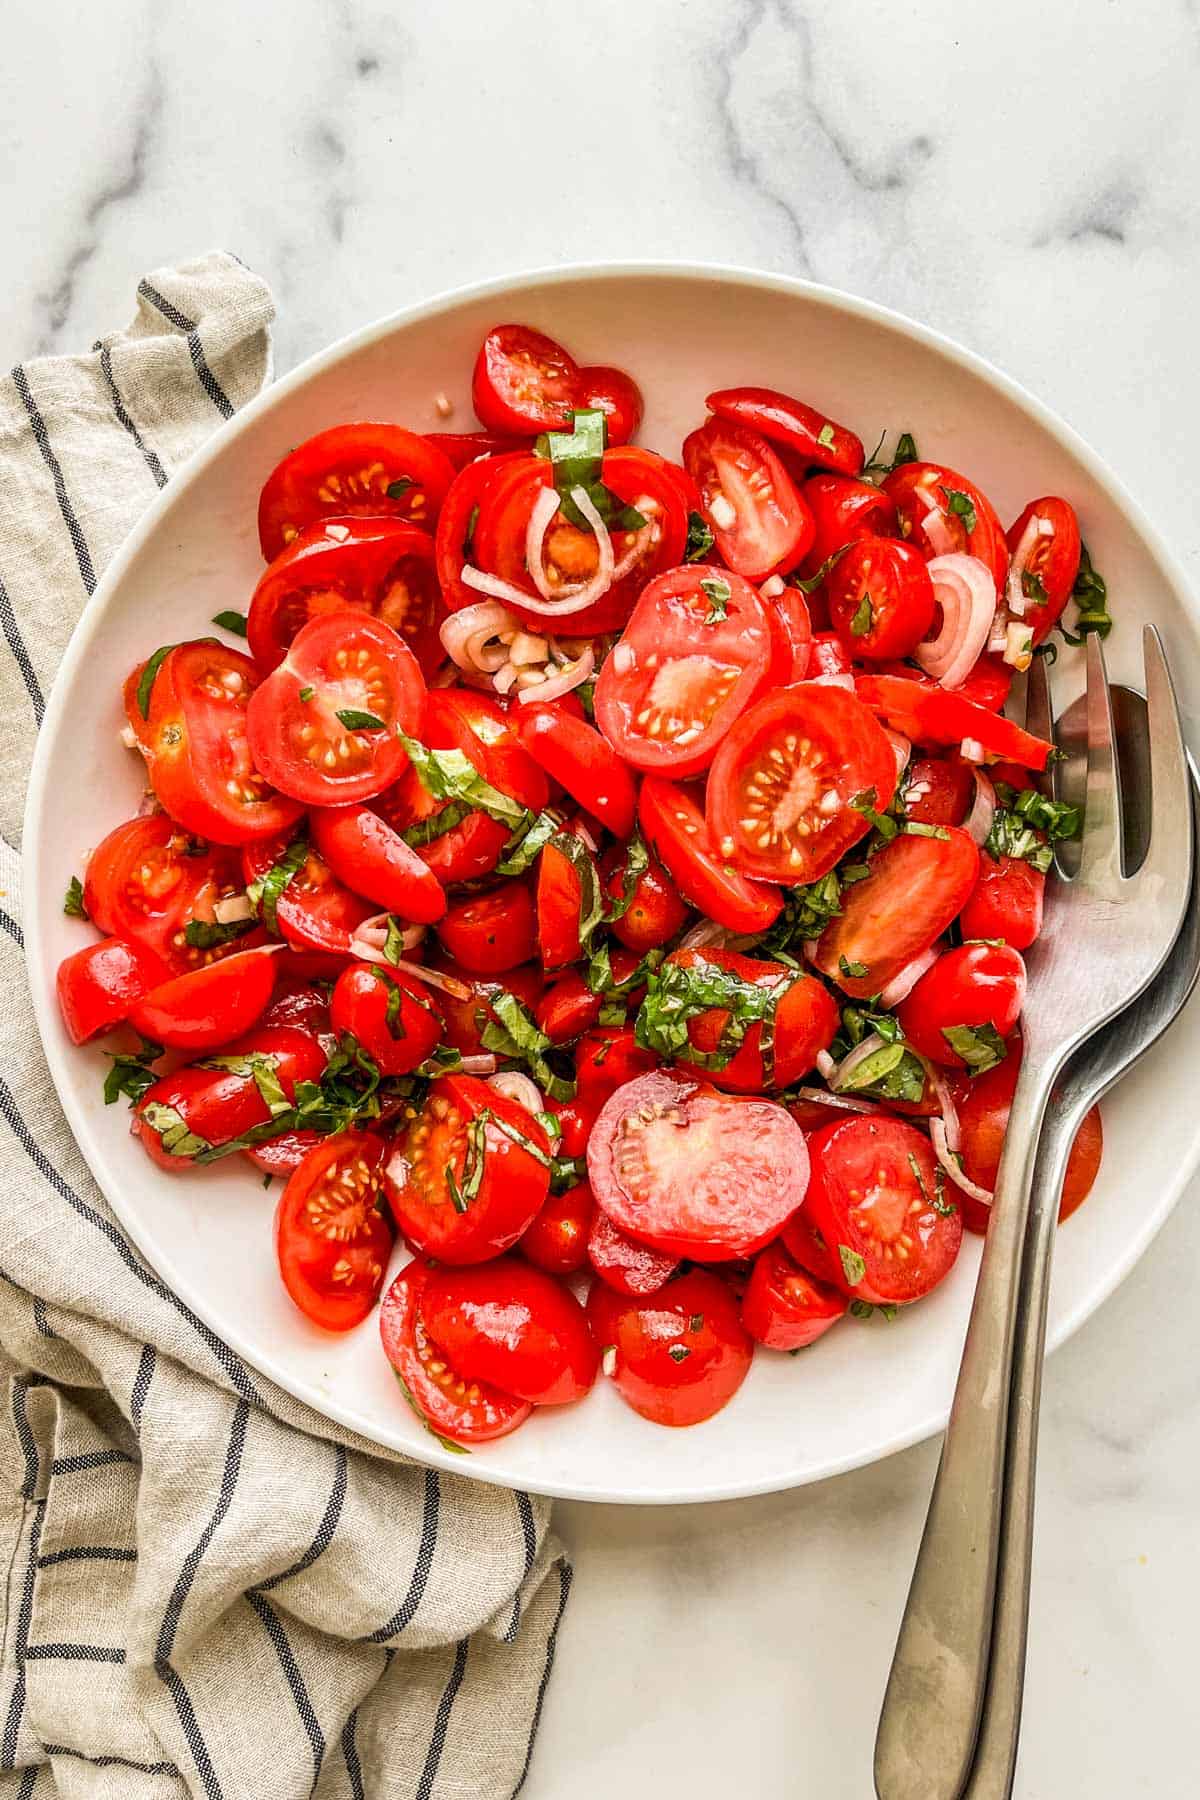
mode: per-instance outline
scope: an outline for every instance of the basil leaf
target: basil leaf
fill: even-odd
[[[649,852],[640,832],[635,832],[626,846],[626,859],[622,870],[620,894],[609,901],[607,918],[610,923],[625,916],[634,900],[639,882],[650,866]]]
[[[831,447],[835,441],[835,432],[831,422],[825,422],[817,435],[816,442],[823,447]]]
[[[176,1108],[160,1102],[151,1102],[142,1109],[139,1117],[159,1135],[161,1147],[165,1153],[182,1157],[195,1158],[212,1147],[207,1140],[192,1132],[183,1117]]]
[[[870,458],[864,466],[862,473],[866,478],[872,471],[888,475],[902,465],[921,460],[913,435],[907,431],[898,434],[895,452],[891,461],[879,460],[879,454],[887,435],[886,429],[880,436]]]
[[[277,915],[278,902],[292,879],[308,860],[309,850],[308,840],[301,836],[290,844],[282,857],[258,880],[248,885],[247,893],[268,930],[275,936],[281,936]]]
[[[785,890],[784,911],[767,932],[755,942],[755,951],[766,958],[800,957],[803,943],[819,937],[831,919],[841,914],[841,888],[846,872],[831,870],[815,882]]]
[[[849,979],[861,979],[866,977],[869,973],[867,965],[857,961],[847,959],[844,955],[839,955],[839,971],[842,976]]]
[[[122,1094],[135,1103],[158,1080],[158,1075],[151,1065],[164,1054],[163,1047],[149,1039],[141,1038],[138,1053],[110,1054],[113,1065],[107,1073],[103,1086],[103,1096],[106,1105],[112,1105]]]
[[[901,1041],[883,1044],[860,1062],[848,1081],[843,1078],[839,1091],[862,1094],[881,1099],[898,1099],[917,1103],[923,1099],[925,1087],[925,1068],[920,1059]]]
[[[1111,632],[1113,622],[1108,610],[1106,583],[1093,566],[1086,544],[1081,544],[1080,564],[1071,592],[1077,603],[1076,634],[1071,633],[1059,620],[1059,628],[1064,638],[1073,645],[1080,645],[1089,633],[1094,633],[1103,639]]]
[[[65,893],[62,910],[65,915],[86,920],[90,917],[84,904],[83,887],[78,877],[72,875]]]
[[[413,480],[405,475],[390,482],[385,490],[388,498],[394,500],[401,500],[406,492],[415,485]]]
[[[1024,596],[1042,602],[1048,601],[1049,597],[1042,578],[1036,571],[1027,568],[1022,571],[1021,580],[1021,588]]]
[[[700,587],[711,603],[703,623],[713,623],[726,620],[728,612],[728,604],[733,595],[730,584],[722,578],[709,577],[701,580]]]
[[[487,1020],[480,1033],[484,1049],[525,1066],[536,1083],[552,1100],[562,1103],[575,1097],[575,1082],[557,1071],[546,1058],[555,1048],[552,1041],[539,1027],[533,1015],[516,996],[503,989],[490,999],[489,1005],[496,1018]]]
[[[993,1024],[986,1022],[979,1025],[942,1027],[942,1035],[950,1046],[975,1075],[998,1065],[1007,1056],[1007,1046]]]
[[[523,823],[511,836],[496,867],[496,873],[505,876],[515,876],[524,873],[533,863],[546,843],[561,829],[564,822],[562,816],[553,810],[548,809],[539,814],[526,813]]]
[[[714,534],[700,513],[691,510],[688,515],[688,532],[684,560],[689,563],[705,560],[713,548]]]
[[[476,809],[462,801],[452,801],[436,812],[406,828],[400,835],[407,844],[418,849],[446,835],[464,822]]]
[[[312,686],[304,686],[299,691],[298,698],[303,703],[309,702],[312,698],[316,689]]]
[[[594,721],[594,704],[595,680],[593,679],[579,685],[574,691],[582,706],[588,721]]]
[[[462,751],[457,749],[430,749],[398,730],[398,736],[422,785],[436,799],[461,802],[515,828],[524,824],[527,809],[491,785]]]
[[[225,610],[214,616],[211,622],[216,625],[234,634],[244,638],[247,633],[247,618],[245,614],[232,610]]]
[[[176,646],[171,643],[160,647],[154,651],[145,664],[136,689],[136,699],[139,710],[143,719],[148,721],[151,692],[160,667],[165,658]]]
[[[850,806],[867,818],[884,842],[889,842],[897,836],[900,828],[899,821],[889,813],[881,813],[876,806],[877,795],[875,787],[871,787],[853,796],[849,802]]]
[[[195,1066],[252,1077],[260,1095],[273,1120],[281,1114],[291,1111],[291,1104],[278,1078],[279,1057],[262,1051],[221,1055],[200,1059]]]
[[[681,1060],[709,1070],[723,1070],[737,1053],[754,1024],[761,1025],[759,1050],[767,1086],[773,1079],[773,1037],[775,1016],[779,1001],[797,979],[789,969],[773,981],[752,982],[712,961],[698,960],[689,965],[668,961],[647,975],[647,993],[634,1023],[637,1044],[669,1060]],[[692,1020],[714,1009],[728,1013],[715,1052],[699,1052],[692,1047],[688,1026]]]
[[[223,945],[257,928],[258,918],[251,918],[224,923],[213,920],[192,919],[187,922],[184,933],[185,942],[188,946],[203,949],[209,949]]]
[[[580,884],[579,938],[583,954],[588,954],[592,935],[605,919],[603,890],[594,858],[582,841],[573,832],[566,831],[557,833],[548,840],[548,846],[553,848],[568,861],[575,872]]]
[[[404,958],[404,928],[400,920],[393,914],[389,914],[387,920],[383,953],[387,960],[395,966]]]
[[[854,1286],[861,1282],[865,1275],[866,1267],[863,1257],[849,1246],[839,1243],[838,1251],[844,1276],[849,1285]]]
[[[592,527],[572,497],[572,489],[582,488],[609,530],[632,531],[641,529],[647,522],[645,516],[634,507],[625,503],[604,484],[602,474],[607,431],[605,415],[598,408],[574,411],[571,432],[553,431],[540,435],[535,444],[535,453],[549,458],[555,486],[560,498],[560,510],[567,523],[591,533]]]
[[[950,841],[950,832],[948,828],[919,821],[909,821],[904,822],[901,828],[902,834],[935,839],[942,841]]]
[[[338,709],[335,716],[348,731],[384,731],[388,729],[386,723],[375,714],[368,711],[351,708]]]
[[[968,535],[977,528],[977,516],[974,504],[970,496],[964,492],[944,486],[942,488],[949,512],[960,518]]]
[[[865,592],[850,622],[850,632],[858,638],[869,634],[875,624],[875,617],[870,595]]]

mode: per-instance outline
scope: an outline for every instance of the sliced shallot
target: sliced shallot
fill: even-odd
[[[490,1076],[488,1084],[532,1114],[536,1114],[545,1110],[545,1100],[540,1090],[529,1076],[517,1070],[507,1070]]]
[[[924,671],[946,688],[960,687],[986,646],[996,610],[996,589],[991,573],[979,559],[962,553],[954,553],[932,558],[927,567],[941,613],[941,627],[936,638],[918,645],[914,655]]]
[[[516,633],[519,628],[517,618],[497,600],[488,600],[465,607],[449,616],[440,627],[440,637],[444,649],[458,668],[494,673],[508,660],[509,652],[505,645],[498,641],[502,632]]]
[[[861,1114],[871,1114],[884,1110],[878,1102],[861,1099],[856,1096],[836,1093],[813,1086],[800,1086],[789,1090],[788,1098],[816,1103],[837,1110]]]
[[[948,1134],[942,1120],[934,1117],[930,1123],[930,1137],[939,1164],[953,1182],[964,1192],[981,1203],[990,1207],[994,1199],[994,1192],[984,1188],[970,1180],[959,1165],[948,1141]]]
[[[575,689],[590,679],[595,669],[595,653],[590,645],[579,658],[561,669],[554,675],[548,677],[540,686],[523,689],[518,696],[519,704],[535,701],[539,704],[559,698]]]
[[[1007,610],[1019,618],[1024,616],[1027,602],[1023,580],[1030,558],[1040,536],[1053,534],[1053,526],[1050,521],[1041,519],[1035,511],[1030,517],[1014,552],[1010,563],[1006,587]]]
[[[982,846],[986,841],[992,828],[997,807],[997,797],[992,780],[980,767],[974,766],[973,771],[975,786],[974,802],[963,826],[976,844]]]
[[[942,946],[936,942],[905,965],[879,993],[879,1005],[884,1010],[890,1010],[900,1003],[912,990],[920,979],[940,956]]]

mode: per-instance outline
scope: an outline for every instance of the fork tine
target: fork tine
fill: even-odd
[[[1162,883],[1164,892],[1182,904],[1189,891],[1192,875],[1192,834],[1187,827],[1192,802],[1185,751],[1174,690],[1159,634],[1152,625],[1143,627],[1143,647],[1148,711],[1151,789],[1150,845],[1141,873]]]
[[[1086,674],[1087,765],[1083,828],[1079,872],[1081,878],[1119,885],[1122,878],[1122,828],[1121,791],[1117,764],[1111,699],[1102,647],[1097,634],[1088,634],[1086,649]]]
[[[1025,695],[1025,730],[1045,740],[1053,740],[1054,723],[1050,695],[1046,657],[1035,656],[1026,674]]]

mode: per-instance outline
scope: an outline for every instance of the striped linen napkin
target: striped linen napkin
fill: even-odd
[[[23,969],[17,843],[31,744],[60,655],[98,576],[139,514],[190,453],[269,379],[272,300],[267,287],[232,256],[214,254],[142,281],[134,324],[82,356],[39,359],[0,379],[0,1132],[0,1375],[8,1449],[0,1466],[0,1556],[4,1617],[0,1662],[0,1800],[191,1795],[217,1800],[415,1796],[417,1800],[507,1800],[524,1782],[571,1576],[541,1501],[422,1469],[318,1417],[243,1364],[148,1268],[122,1234],[69,1135],[40,1052]]]

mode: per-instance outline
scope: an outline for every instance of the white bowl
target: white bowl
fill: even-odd
[[[760,1353],[739,1395],[716,1419],[687,1431],[660,1429],[632,1414],[606,1382],[579,1407],[542,1411],[513,1436],[459,1457],[442,1450],[408,1410],[381,1352],[374,1316],[346,1338],[323,1335],[294,1310],[277,1277],[270,1225],[276,1198],[240,1158],[183,1179],[162,1175],[129,1136],[126,1106],[101,1103],[102,1054],[69,1045],[54,1002],[54,968],[85,936],[61,911],[61,896],[84,851],[137,806],[140,766],[119,744],[121,682],[131,665],[159,643],[205,633],[221,608],[244,607],[261,567],[255,524],[258,489],[283,452],[322,427],[365,416],[436,429],[435,394],[454,400],[453,428],[470,428],[469,376],[480,337],[498,319],[522,320],[561,338],[581,360],[624,365],[647,395],[642,440],[674,457],[713,387],[765,382],[804,397],[853,426],[870,446],[884,427],[913,430],[923,454],[971,473],[1009,521],[1030,497],[1060,492],[1074,503],[1118,621],[1108,647],[1114,675],[1139,683],[1138,624],[1148,618],[1161,627],[1189,721],[1200,703],[1197,628],[1181,571],[1128,496],[1076,435],[1007,377],[924,327],[862,301],[784,277],[711,267],[635,265],[550,272],[458,291],[373,325],[305,364],[235,418],[154,503],[99,585],[72,639],[51,697],[34,764],[27,806],[25,876],[28,957],[36,1011],[52,1075],[85,1158],[130,1237],[172,1288],[248,1362],[321,1413],[416,1458],[488,1481],[571,1497],[637,1503],[713,1500],[801,1485],[889,1454],[941,1429],[947,1416],[978,1262],[979,1240],[968,1238],[956,1269],[938,1292],[891,1323],[849,1321],[800,1359]],[[1200,1111],[1193,1098],[1200,1009],[1194,1002],[1157,1052],[1105,1103],[1106,1161],[1092,1197],[1059,1236],[1049,1340],[1062,1343],[1126,1275],[1171,1210],[1200,1154]],[[1081,685],[1076,656],[1068,651],[1055,668],[1056,697],[1064,704]]]

